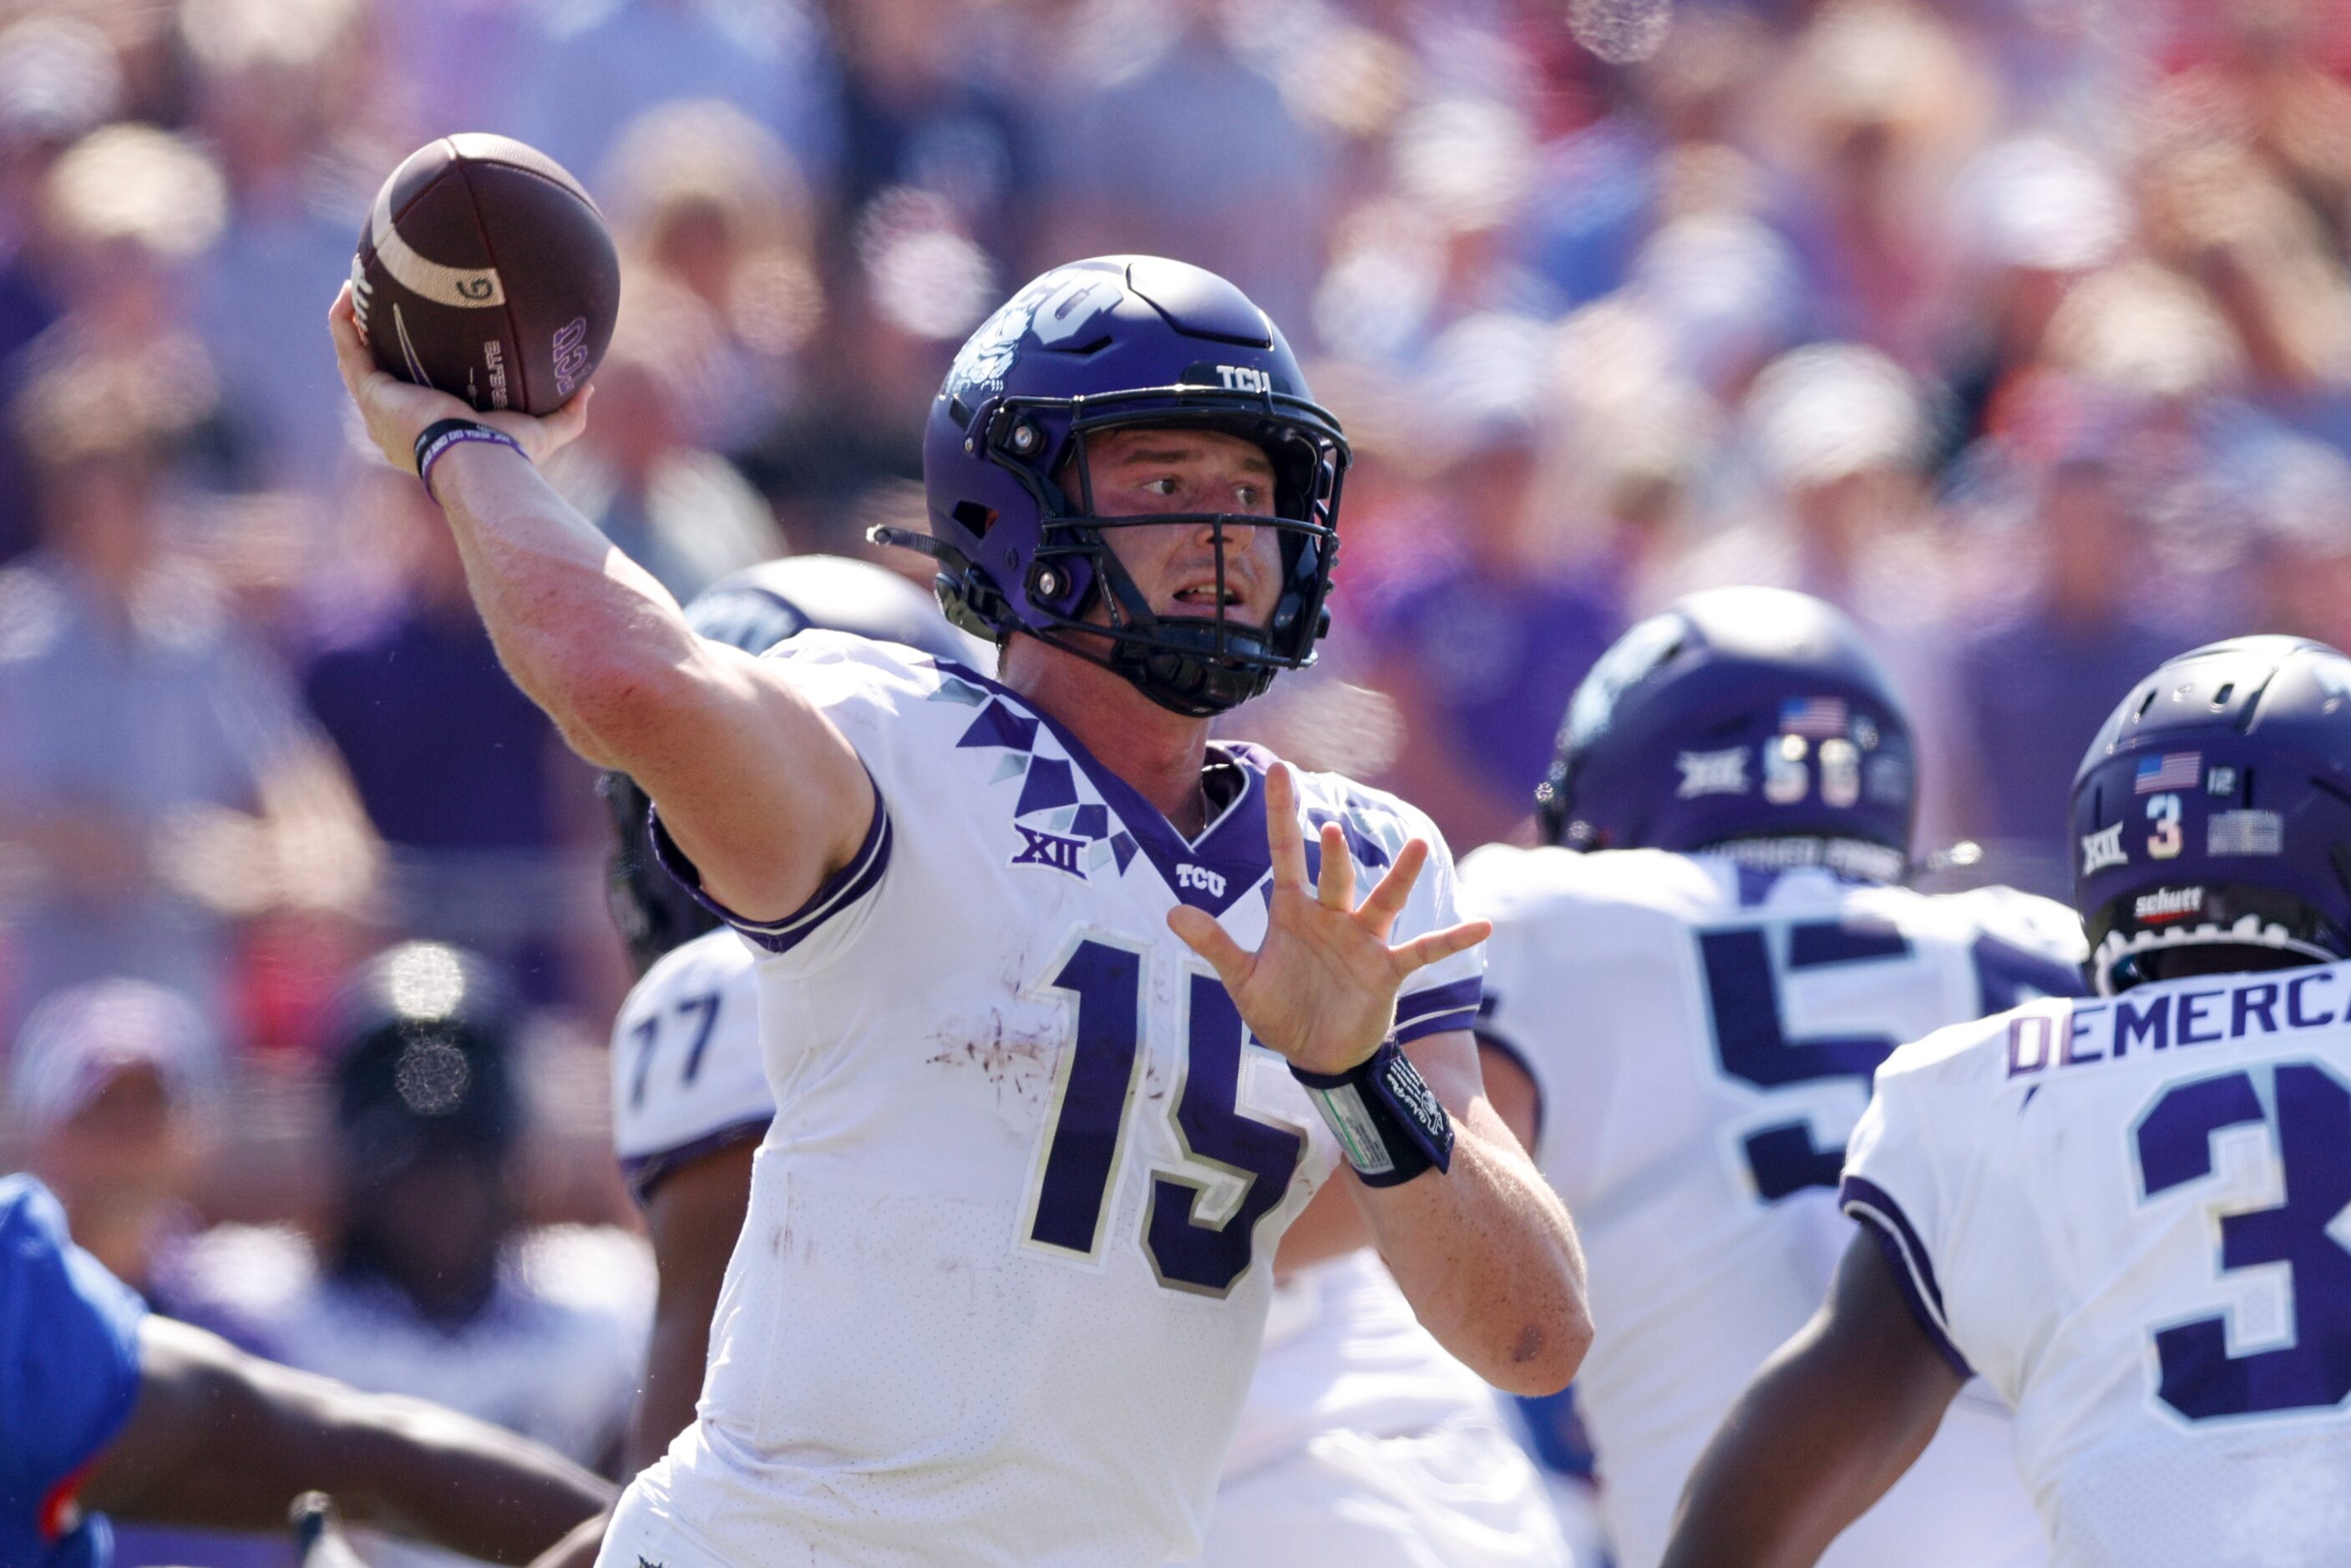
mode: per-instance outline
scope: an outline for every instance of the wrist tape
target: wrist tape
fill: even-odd
[[[475,421],[461,418],[448,418],[429,424],[417,437],[413,450],[417,472],[429,495],[438,502],[432,490],[431,471],[434,464],[453,447],[467,441],[484,441],[503,445],[527,458],[519,443],[510,436]]]
[[[1290,1068],[1332,1130],[1349,1163],[1367,1186],[1398,1186],[1432,1168],[1447,1172],[1455,1137],[1447,1112],[1394,1040],[1384,1041],[1370,1058],[1347,1072],[1332,1075]]]

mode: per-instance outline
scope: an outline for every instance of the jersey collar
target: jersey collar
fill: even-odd
[[[1264,775],[1275,759],[1271,753],[1249,742],[1212,742],[1240,769],[1242,787],[1196,838],[1186,839],[1155,805],[1094,756],[1066,726],[999,682],[955,661],[935,658],[935,666],[1042,722],[1113,810],[1177,900],[1218,917],[1267,878],[1270,868],[1266,830]]]

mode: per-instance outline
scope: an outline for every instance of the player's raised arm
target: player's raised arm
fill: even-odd
[[[1685,1492],[1663,1568],[1809,1568],[1837,1536],[1885,1494],[1924,1450],[1965,1379],[1920,1326],[1878,1246],[1865,1233],[1850,1242],[1830,1295],[1819,1314],[1761,1369],[1704,1451]]]
[[[329,314],[339,367],[373,442],[397,469],[416,471],[418,441],[427,429],[455,420],[503,439],[458,438],[428,455],[430,488],[449,518],[476,606],[507,671],[588,760],[630,774],[660,806],[664,822],[715,897],[746,918],[767,920],[790,914],[854,856],[875,811],[875,792],[853,748],[824,715],[800,698],[769,664],[695,636],[672,596],[557,494],[534,466],[584,429],[587,391],[545,420],[515,413],[480,414],[452,396],[397,380],[376,367],[360,333],[348,285]]]

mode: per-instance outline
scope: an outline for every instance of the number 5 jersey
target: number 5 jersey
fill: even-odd
[[[735,924],[758,949],[760,1034],[777,1112],[756,1158],[750,1207],[718,1304],[699,1417],[637,1485],[683,1538],[716,1560],[861,1564],[1152,1563],[1195,1549],[1262,1338],[1276,1240],[1336,1162],[1336,1148],[1280,1059],[1249,1037],[1223,986],[1165,924],[1178,900],[1210,911],[1247,948],[1262,940],[1270,889],[1261,750],[1226,746],[1238,784],[1209,827],[1191,841],[1051,722],[980,675],[887,645],[811,631],[771,653],[852,741],[873,779],[880,805],[861,854],[791,919]],[[1331,775],[1300,778],[1311,865],[1317,824],[1340,824],[1366,889],[1411,835],[1437,836],[1418,812]],[[1481,960],[1474,950],[1415,974],[1397,1009],[1400,1039],[1470,1026]],[[1439,845],[1392,940],[1453,924],[1453,871]],[[650,1061],[655,1085],[683,1066],[705,1020],[681,1012]]]
[[[2007,1016],[1949,1029],[1899,1051],[1881,1068],[1842,1184],[1844,1207],[1881,1236],[1922,1324],[1956,1364],[1972,1367],[2015,1406],[2019,1458],[2064,1568],[2135,1568],[2157,1563],[2225,1568],[2342,1562],[2351,1546],[2351,965],[2175,980],[2095,1001],[2036,1002]]]
[[[1824,869],[1760,870],[1716,855],[1488,847],[1463,864],[1465,907],[1494,919],[1482,1030],[1521,1056],[1551,1111],[1540,1164],[1576,1218],[1588,1258],[1596,1337],[1576,1385],[1599,1459],[1602,1511],[1623,1568],[1654,1568],[1684,1484],[1704,1445],[1759,1366],[1817,1310],[1852,1228],[1835,1214],[1835,1181],[1874,1068],[1903,1042],[2046,992],[2080,989],[2081,928],[2062,906],[2001,889],[1939,897],[1841,877]],[[1914,1470],[1821,1559],[1832,1568],[2018,1568],[2044,1560],[2039,1530],[2015,1475],[2006,1414],[1979,1390],[1966,1394]]]

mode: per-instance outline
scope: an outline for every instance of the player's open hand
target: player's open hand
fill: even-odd
[[[1320,878],[1310,886],[1294,783],[1287,764],[1275,763],[1264,779],[1273,888],[1265,941],[1255,953],[1244,950],[1207,912],[1181,905],[1168,915],[1169,927],[1216,970],[1254,1035],[1299,1067],[1319,1073],[1344,1073],[1370,1057],[1393,1029],[1395,1002],[1405,981],[1414,971],[1486,940],[1491,922],[1475,919],[1392,947],[1387,939],[1430,852],[1426,840],[1412,838],[1360,907],[1354,902],[1355,871],[1339,825],[1322,827]]]
[[[514,438],[533,463],[540,462],[585,431],[585,410],[592,389],[584,388],[560,410],[541,419],[513,411],[483,412],[445,392],[400,380],[378,367],[357,325],[352,286],[346,281],[330,309],[329,322],[341,377],[364,421],[370,440],[398,471],[413,472],[415,439],[428,426],[447,417],[469,419]]]

